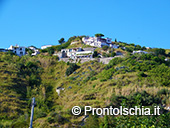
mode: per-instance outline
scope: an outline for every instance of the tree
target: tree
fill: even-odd
[[[104,118],[104,128],[109,128],[108,118],[109,117],[105,115]]]
[[[141,50],[142,48],[140,45],[136,45],[135,50]]]
[[[61,39],[57,41],[61,44],[65,42],[63,37],[62,39],[61,37]]]
[[[155,49],[155,54],[158,55],[167,55],[165,53],[165,49],[159,48],[160,49]]]
[[[104,52],[102,54],[103,57],[109,57],[109,55]]]
[[[98,55],[97,51],[94,51],[93,56],[93,58],[97,57]]]
[[[94,35],[96,36],[94,37],[103,37],[104,35],[100,33],[98,33]]]
[[[97,115],[92,115],[94,116],[90,115],[87,119],[84,126],[82,127],[85,128],[99,128],[99,124],[98,117]]]
[[[117,42],[117,39],[115,37],[115,42]]]
[[[127,47],[126,46],[126,51],[131,52],[133,52],[134,48],[131,46]]]
[[[30,57],[32,54],[33,53],[34,53],[32,49],[26,48],[26,51]]]
[[[138,77],[146,77],[147,75],[143,72],[139,72],[138,75]]]
[[[28,55],[31,56],[33,52],[33,50],[29,49],[28,51]]]
[[[11,51],[6,52],[11,55],[16,55]]]
[[[146,47],[144,46],[143,45],[142,50],[146,50]]]
[[[53,47],[49,47],[47,50],[50,56],[53,54],[54,54],[54,48]]]
[[[128,45],[135,46],[135,45],[136,44],[132,43]]]
[[[110,56],[113,57],[116,55],[115,51],[114,53],[113,51]]]
[[[79,68],[79,66],[74,63],[69,63],[69,66],[66,70],[65,74],[68,76],[73,73],[73,72]]]
[[[166,55],[169,57],[170,57],[170,52]]]

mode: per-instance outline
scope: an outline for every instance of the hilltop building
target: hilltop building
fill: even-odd
[[[9,50],[14,51],[12,52],[19,56],[22,56],[26,54],[26,48],[18,45],[14,46],[11,45],[8,49]]]
[[[39,50],[35,47],[34,46],[31,46],[27,48],[30,49],[34,52],[30,55],[35,56],[37,55],[40,54]]]
[[[42,48],[40,49],[45,49],[49,47],[52,47],[52,45],[45,45],[40,47]]]
[[[84,44],[92,46],[102,48],[100,47],[107,46],[108,46],[112,48],[116,48],[116,50],[119,46],[115,44],[112,43],[111,38],[107,38],[95,37],[83,37],[82,40]]]

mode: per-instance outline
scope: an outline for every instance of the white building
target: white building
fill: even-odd
[[[138,53],[139,54],[143,53],[144,54],[148,54],[148,52],[140,50],[138,51],[133,51],[132,55],[133,54]]]
[[[36,48],[32,46],[29,46],[31,47],[27,47],[33,51],[34,52],[30,55],[35,56],[37,55],[40,54],[39,50]]]
[[[19,45],[13,46],[11,45],[8,49],[8,50],[12,50],[13,52],[14,53],[19,56],[22,56],[26,54],[26,48],[25,47],[17,46]]]
[[[92,57],[92,56],[94,52],[95,48],[82,48],[84,49],[80,48],[74,48],[70,49],[62,49],[61,52],[61,58],[67,58],[67,57],[72,59],[81,58],[88,58]]]
[[[45,49],[49,47],[52,47],[52,45],[45,45],[40,47],[42,48],[40,49]]]
[[[95,37],[83,37],[82,40],[84,44],[96,47],[100,47],[100,48],[104,46],[108,46],[112,48],[118,48],[119,46],[112,43],[111,38],[107,38]]]

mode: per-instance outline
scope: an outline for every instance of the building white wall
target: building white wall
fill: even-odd
[[[49,47],[52,47],[52,45],[45,45],[40,47],[42,48],[40,49],[45,49]]]
[[[148,52],[140,50],[138,51],[133,51],[133,54],[138,53],[142,53],[147,54]]]
[[[76,55],[80,55],[83,54],[81,55],[86,54],[93,54],[93,52],[91,51],[79,51],[81,52],[76,52]]]
[[[94,49],[88,49],[90,50],[86,49],[85,50],[84,52],[83,49],[79,48],[75,48],[77,49],[63,49],[61,50],[61,54],[63,54],[60,56],[64,57],[62,56],[63,55],[65,54],[68,58],[70,58],[74,59],[79,56],[89,56],[85,54],[89,54],[92,55],[94,51]]]
[[[114,44],[113,46],[111,39],[112,38],[105,38],[105,39],[98,37],[83,37],[82,40],[86,45],[88,45],[96,47],[100,47],[100,48],[104,46],[110,46],[108,47],[118,48],[118,46]]]
[[[8,50],[12,50],[13,52],[14,53],[19,56],[22,56],[26,54],[26,48],[25,47],[17,46],[13,46],[11,45],[8,49]]]

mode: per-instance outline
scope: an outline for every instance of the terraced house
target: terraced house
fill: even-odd
[[[119,46],[113,43],[112,42],[111,38],[107,38],[95,37],[90,37],[86,36],[88,37],[83,37],[82,40],[84,44],[92,46],[102,48],[100,47],[107,46],[108,46],[112,48],[116,48],[116,50]]]
[[[95,48],[82,48],[84,49],[80,48],[74,48],[70,49],[63,49],[62,48],[60,57],[63,58],[69,58],[73,59],[80,58],[92,58],[92,56],[94,52]]]
[[[12,52],[19,56],[22,56],[26,54],[26,48],[18,45],[14,46],[11,45],[8,49],[9,50],[14,51]]]

